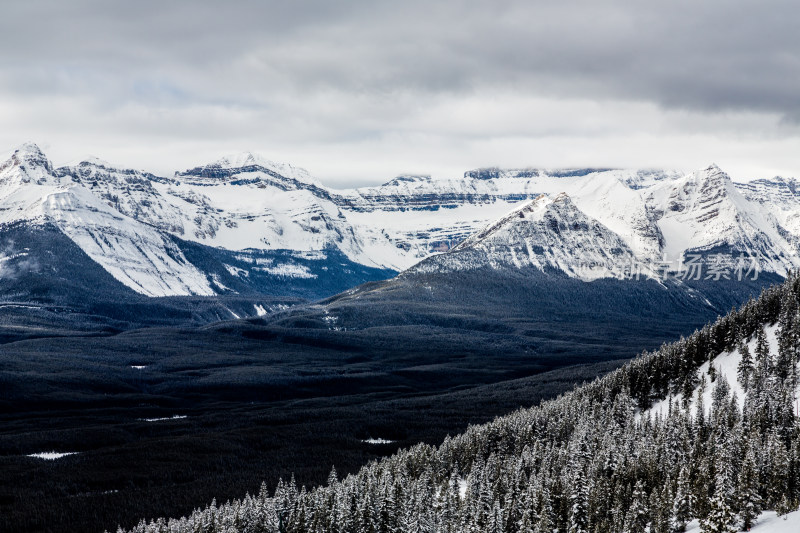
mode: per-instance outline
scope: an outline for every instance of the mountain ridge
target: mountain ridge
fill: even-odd
[[[391,275],[465,242],[471,235],[537,197],[567,192],[576,209],[608,230],[610,244],[600,255],[611,258],[619,250],[643,272],[651,273],[669,262],[674,271],[689,253],[707,255],[724,250],[731,268],[740,254],[758,263],[763,270],[783,275],[800,264],[797,252],[800,239],[800,196],[790,192],[792,180],[776,179],[737,185],[715,165],[685,175],[675,171],[595,169],[475,169],[454,180],[434,180],[426,176],[400,176],[381,186],[344,190],[327,188],[302,169],[243,152],[166,177],[129,169],[119,169],[96,159],[56,169],[36,144],[25,144],[0,166],[0,223],[54,221],[95,259],[134,291],[153,296],[227,293],[211,275],[187,260],[174,238],[205,247],[207,255],[247,254],[249,250],[269,251],[287,260],[269,269],[275,272],[305,272],[319,280],[318,297],[330,296],[336,289],[323,286],[330,273],[363,270],[364,277],[352,277],[353,285]],[[332,249],[346,258],[338,264],[321,259],[302,268],[288,259],[294,253],[320,258]],[[556,268],[579,278],[585,256],[564,254]],[[252,268],[229,265],[228,272],[246,284]],[[584,279],[619,275],[619,266],[599,269]],[[134,270],[114,270],[114,264],[130,264]],[[158,271],[174,271],[172,279],[162,279]],[[116,234],[119,241],[104,243],[102,238]],[[292,276],[285,277],[287,294],[291,293]],[[120,235],[119,225],[129,228]]]

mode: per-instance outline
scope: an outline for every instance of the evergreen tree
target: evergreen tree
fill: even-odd
[[[771,367],[771,357],[764,327],[758,328],[756,338],[755,361],[754,365],[755,369],[754,375],[755,377],[755,384],[758,390],[764,389]]]
[[[715,490],[710,499],[710,509],[708,515],[701,520],[701,531],[705,533],[736,533],[736,528],[734,524],[736,516],[731,504],[734,498],[732,479],[732,466],[728,458],[720,454],[718,461],[717,475],[715,477]],[[721,450],[726,447],[720,445],[717,449]]]
[[[538,496],[538,512],[539,520],[534,527],[534,533],[553,533],[556,528],[556,523],[550,492],[546,487],[543,487]]]
[[[739,348],[739,352],[741,355],[741,359],[738,366],[737,371],[738,380],[745,391],[747,391],[749,387],[753,370],[753,362],[748,345],[743,342]]]
[[[633,492],[631,505],[626,517],[624,529],[625,533],[645,533],[649,520],[649,512],[647,504],[648,499],[643,480],[637,481]]]
[[[768,435],[764,444],[765,450],[765,478],[767,493],[767,502],[771,507],[776,506],[780,503],[782,497],[787,495],[789,487],[790,459],[786,448],[779,436],[777,431],[773,430]]]
[[[671,533],[671,523],[673,500],[672,483],[668,475],[660,492],[655,488],[651,494],[650,501],[651,518],[652,518],[650,530],[651,533]]]
[[[588,533],[589,514],[588,503],[588,487],[585,475],[580,465],[576,465],[570,481],[570,487],[569,502],[570,506],[569,517],[569,533]]]
[[[684,465],[681,469],[678,477],[676,490],[672,512],[672,531],[679,533],[685,531],[687,523],[692,519],[695,503],[688,466]]]
[[[783,516],[798,509],[798,506],[796,502],[791,502],[785,493],[781,499],[779,503],[776,507],[776,511],[779,516]]]
[[[736,495],[738,502],[738,512],[740,520],[740,525],[743,531],[749,531],[762,509],[761,507],[762,501],[759,490],[758,464],[754,446],[749,446],[740,469],[737,481]]]

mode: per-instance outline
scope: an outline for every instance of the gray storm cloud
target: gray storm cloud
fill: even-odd
[[[30,1],[4,5],[0,26],[0,107],[3,149],[28,138],[51,144],[56,156],[101,149],[99,156],[175,169],[208,153],[240,148],[261,150],[278,159],[290,159],[336,181],[378,181],[398,170],[451,171],[473,165],[516,164],[703,164],[715,158],[743,172],[800,172],[800,161],[783,150],[797,140],[800,109],[800,36],[794,27],[798,9],[789,1],[620,2],[365,2],[77,2]]]

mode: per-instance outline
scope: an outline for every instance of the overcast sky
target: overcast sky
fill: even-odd
[[[800,177],[800,9],[791,1],[692,0],[648,1],[454,1],[189,1],[28,0],[3,2],[0,17],[0,154],[27,140],[37,142],[57,165],[94,155],[113,163],[167,174],[212,160],[225,153],[249,150],[306,168],[327,184],[338,186],[381,183],[400,173],[421,173],[451,178],[478,166],[584,166],[700,168],[714,161],[736,179],[781,175]]]

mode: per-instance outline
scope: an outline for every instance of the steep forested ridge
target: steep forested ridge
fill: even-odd
[[[474,428],[435,447],[419,445],[368,466],[340,481],[333,470],[328,485],[310,490],[282,481],[271,495],[264,485],[260,494],[218,506],[214,503],[187,518],[142,522],[133,532],[406,532],[428,531],[509,532],[681,532],[692,519],[699,519],[703,532],[747,530],[766,508],[783,513],[796,509],[800,500],[800,434],[794,404],[797,389],[800,348],[800,277],[792,274],[786,281],[688,337],[641,356],[614,373],[538,407],[522,410]],[[723,376],[697,372],[702,365],[724,351],[736,349],[749,353],[743,344],[754,338],[755,352],[742,359],[737,377],[746,395],[742,403]],[[687,400],[671,402],[665,415],[648,413],[653,402],[675,395]],[[700,393],[696,406],[688,399],[697,388],[712,387],[710,406],[704,404]],[[770,350],[763,328],[777,325],[777,350]]]

